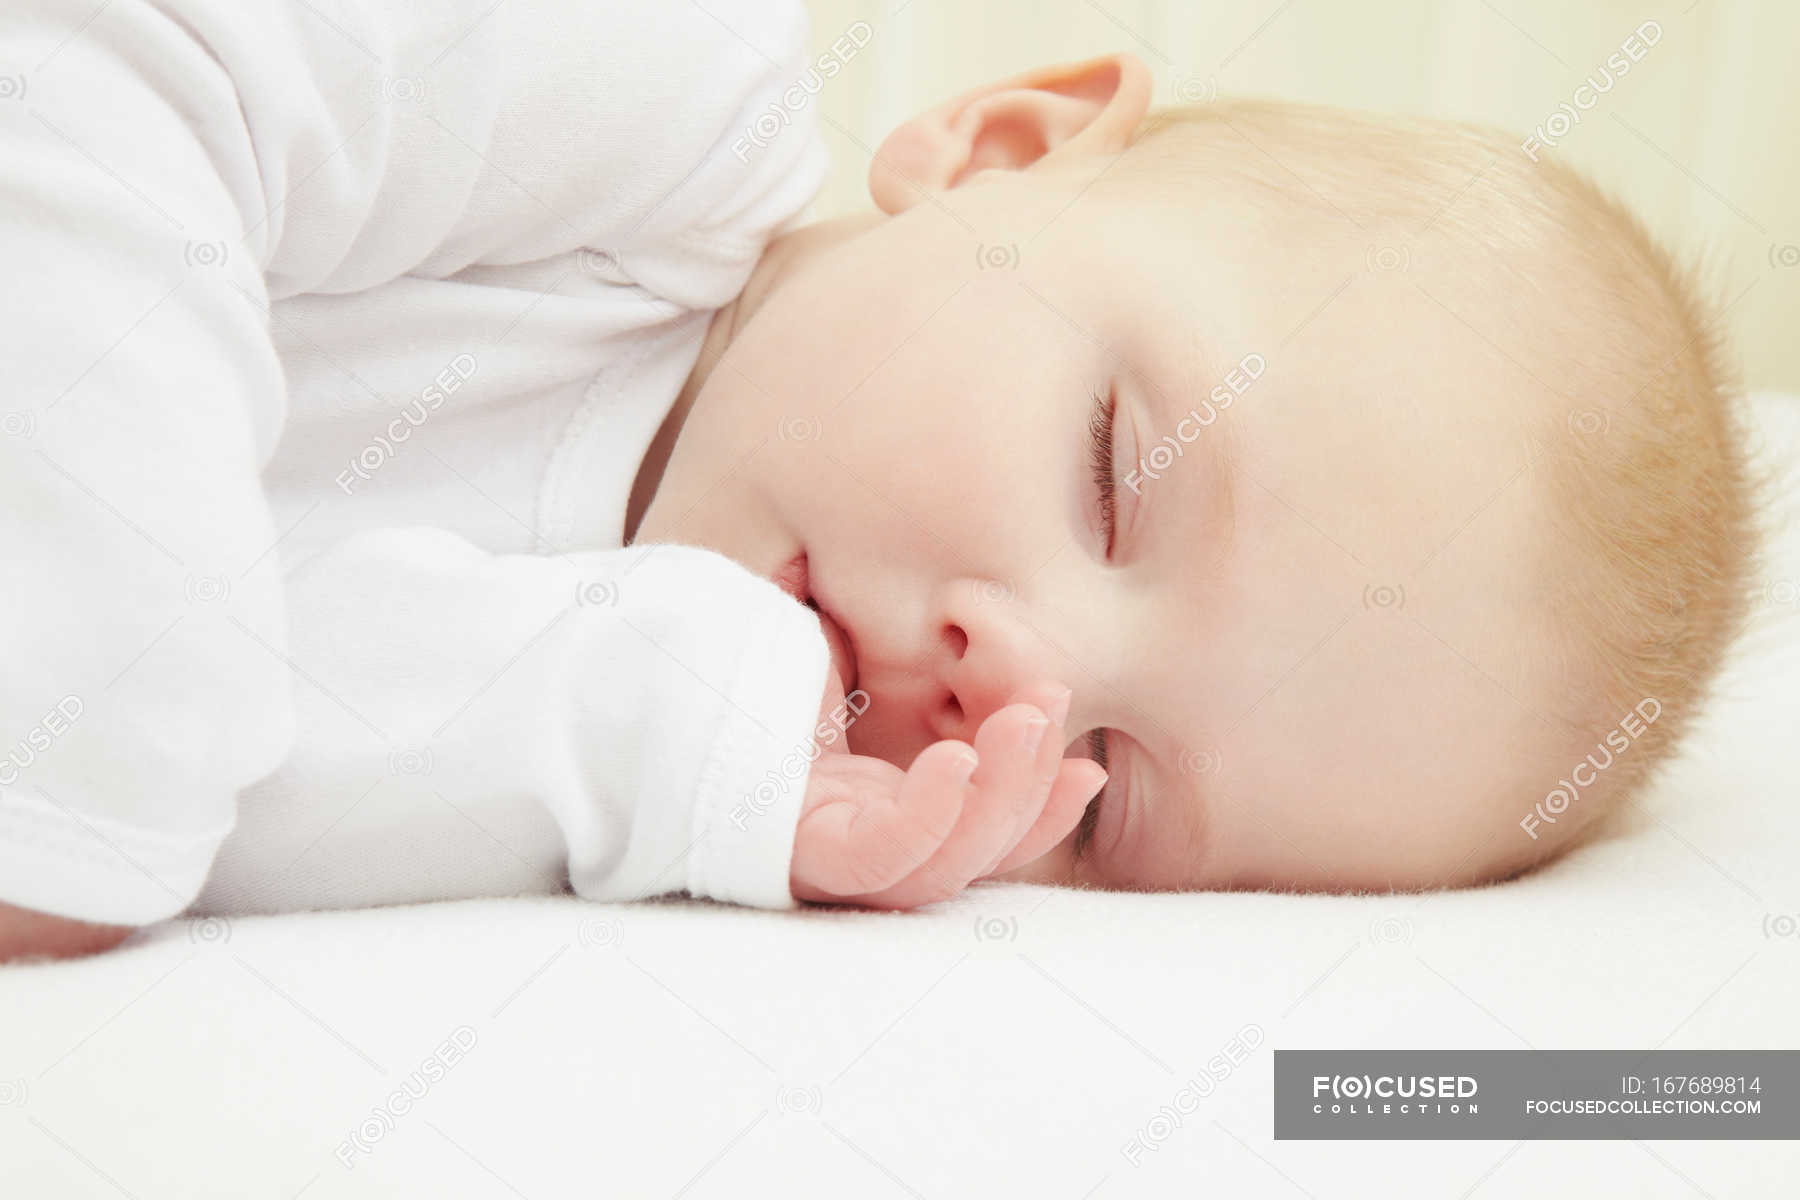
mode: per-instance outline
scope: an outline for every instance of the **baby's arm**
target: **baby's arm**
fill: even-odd
[[[398,529],[359,535],[301,564],[289,578],[290,644],[298,728],[295,750],[274,774],[243,795],[245,848],[220,865],[238,887],[265,887],[260,903],[345,906],[497,894],[536,885],[536,869],[496,849],[471,820],[521,844],[537,827],[561,834],[571,885],[588,899],[625,900],[676,892],[762,907],[790,907],[789,862],[807,780],[805,751],[814,730],[829,656],[815,615],[773,584],[711,551],[671,544],[549,555],[496,555],[442,530]],[[295,868],[293,862],[331,820],[361,803],[361,811]]]
[[[97,953],[115,947],[134,931],[130,926],[98,925],[17,907],[0,902],[0,964],[27,958],[68,958]]]
[[[61,0],[14,0],[0,8],[0,39],[17,62],[38,64],[0,114],[0,255],[17,285],[0,291],[0,354],[12,393],[0,410],[0,542],[15,608],[0,692],[0,727],[53,745],[26,769],[0,768],[0,896],[20,908],[98,923],[149,924],[185,909],[234,823],[238,791],[275,770],[295,748],[293,693],[309,686],[291,674],[282,566],[291,544],[271,520],[260,478],[285,421],[284,374],[271,338],[272,305],[304,292],[353,292],[412,274],[438,279],[478,265],[534,262],[629,236],[641,286],[684,309],[716,306],[740,286],[758,234],[790,217],[823,171],[817,138],[789,138],[746,164],[722,153],[718,206],[683,186],[727,122],[713,99],[724,94],[752,113],[794,74],[691,6],[471,0],[369,0],[326,20],[305,0],[236,5],[197,0],[114,6],[79,28]],[[750,12],[776,43],[804,44],[798,3],[769,0]],[[471,630],[438,648],[452,658],[484,631]]]

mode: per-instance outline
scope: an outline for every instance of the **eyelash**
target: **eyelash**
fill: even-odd
[[[1089,803],[1079,822],[1074,836],[1073,851],[1075,861],[1081,862],[1087,859],[1096,830],[1103,800],[1110,782],[1110,777],[1108,783]],[[1094,729],[1086,735],[1090,755],[1103,769],[1107,768],[1105,729]]]
[[[1110,392],[1093,394],[1093,405],[1088,424],[1088,452],[1089,466],[1098,492],[1107,555],[1111,554],[1116,533],[1116,485],[1113,462],[1113,450],[1116,403]]]

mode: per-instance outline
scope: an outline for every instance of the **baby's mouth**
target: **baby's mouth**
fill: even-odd
[[[857,682],[857,663],[847,631],[811,590],[807,554],[803,551],[779,570],[772,579],[775,583],[815,612],[819,617],[832,659],[846,694],[854,690]]]

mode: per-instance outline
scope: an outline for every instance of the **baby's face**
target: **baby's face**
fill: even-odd
[[[1529,316],[1482,297],[1462,270],[1395,230],[1357,230],[1196,185],[1183,209],[1160,206],[1089,172],[991,172],[898,214],[839,225],[755,313],[701,389],[639,537],[711,545],[770,577],[804,552],[812,597],[843,635],[845,683],[871,700],[848,734],[852,750],[903,764],[936,739],[966,738],[1022,684],[1052,678],[1074,689],[1068,729],[1102,731],[1110,778],[1091,826],[1015,877],[1126,888],[1402,888],[1471,881],[1518,854],[1530,789],[1557,778],[1544,655],[1526,617],[1538,562],[1529,533],[1541,495],[1521,412],[1535,385],[1516,341]]]

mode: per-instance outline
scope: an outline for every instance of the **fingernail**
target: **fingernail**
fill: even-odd
[[[1041,717],[1033,717],[1028,720],[1024,728],[1021,744],[1024,753],[1029,756],[1035,755],[1049,727],[1049,721]]]
[[[1058,698],[1052,701],[1047,711],[1052,721],[1060,725],[1066,722],[1070,708],[1072,693],[1070,689],[1065,687],[1060,690]]]
[[[964,751],[954,762],[952,766],[952,778],[958,786],[966,784],[979,764],[978,756],[972,751]]]

